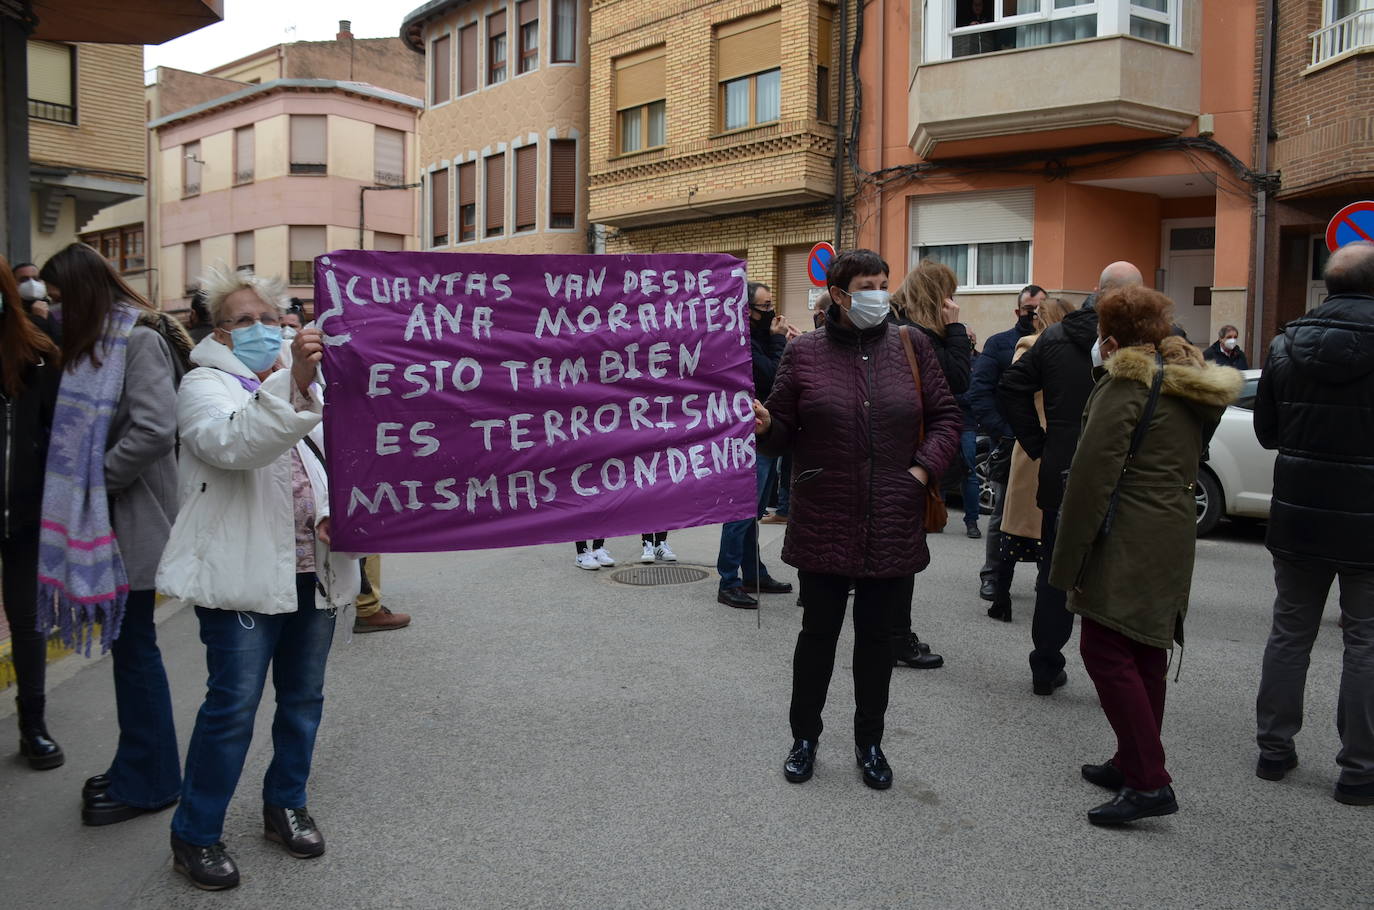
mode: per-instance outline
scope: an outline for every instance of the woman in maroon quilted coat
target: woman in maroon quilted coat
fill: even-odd
[[[755,403],[757,443],[763,455],[793,455],[791,512],[782,557],[798,571],[804,615],[795,653],[790,720],[795,742],[783,768],[787,779],[800,784],[812,775],[825,702],[850,586],[854,584],[855,755],[865,783],[878,790],[892,786],[892,772],[880,747],[892,668],[891,626],[896,612],[911,603],[915,575],[930,563],[923,524],[927,491],[957,454],[962,418],[927,338],[919,331],[910,333],[923,381],[920,401],[897,326],[888,322],[888,265],[873,251],[857,250],[838,255],[828,270],[829,307],[825,326],[788,344],[766,405]]]

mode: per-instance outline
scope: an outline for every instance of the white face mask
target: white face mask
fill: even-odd
[[[283,341],[288,342],[295,338],[297,334],[297,330],[293,327],[285,326],[282,329],[282,337]]]
[[[872,328],[882,324],[890,312],[890,293],[885,290],[860,290],[849,294],[851,303],[848,313],[851,322],[860,330]]]
[[[22,282],[19,286],[20,295],[23,300],[30,302],[47,298],[46,286],[44,282],[36,278],[29,278]]]
[[[1094,369],[1104,367],[1104,360],[1101,348],[1101,338],[1095,340],[1090,353],[1092,365]]]
[[[1237,338],[1227,338],[1222,341],[1222,346],[1227,352],[1234,350],[1237,346]]]

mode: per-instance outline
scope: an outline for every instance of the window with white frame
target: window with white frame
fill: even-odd
[[[1120,34],[1168,44],[1179,44],[1179,0],[930,0],[927,6],[928,26],[925,30],[925,60],[932,61],[1027,48],[1088,38]]]
[[[961,290],[1018,290],[1030,282],[1032,259],[1032,239],[1034,215],[1033,189],[1024,189],[911,197],[910,202],[910,265],[929,259],[944,263],[954,270]]]
[[[1323,17],[1322,28],[1311,34],[1312,53],[1311,64],[1315,65],[1337,56],[1364,47],[1374,46],[1374,0],[1323,0]]]

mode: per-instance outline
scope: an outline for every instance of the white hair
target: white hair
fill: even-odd
[[[217,324],[221,321],[224,304],[227,297],[241,290],[251,290],[266,304],[283,313],[290,306],[286,283],[280,278],[259,276],[248,270],[235,271],[222,264],[218,267],[210,267],[200,279],[200,287],[206,298],[205,302],[212,324]]]

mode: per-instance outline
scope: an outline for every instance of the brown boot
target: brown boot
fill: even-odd
[[[356,617],[353,628],[354,633],[362,633],[393,630],[403,628],[410,624],[411,618],[408,614],[400,613],[394,613],[387,607],[381,606],[376,613],[366,617]]]

